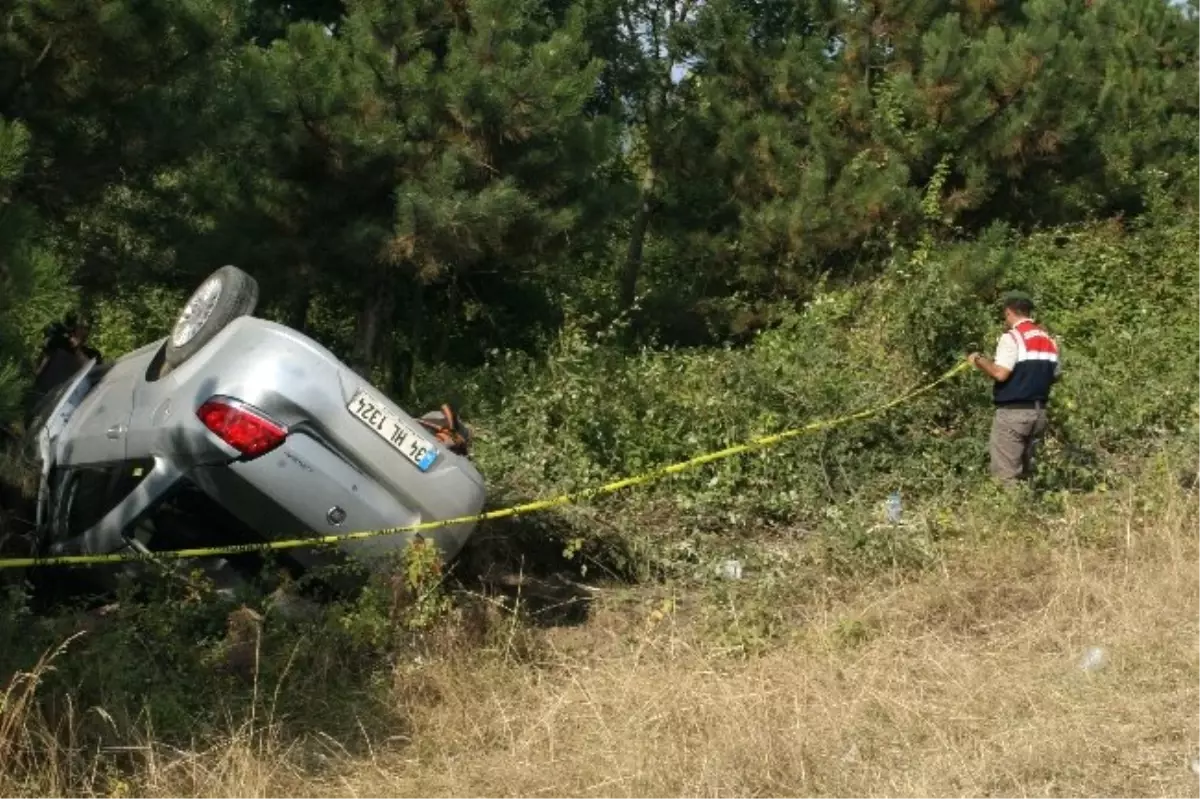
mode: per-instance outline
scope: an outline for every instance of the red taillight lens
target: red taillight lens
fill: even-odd
[[[205,402],[197,411],[197,415],[207,428],[228,444],[248,458],[257,457],[279,446],[287,437],[287,429],[255,409],[236,400],[224,397],[214,397]]]

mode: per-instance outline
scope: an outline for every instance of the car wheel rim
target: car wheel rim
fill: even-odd
[[[192,341],[211,316],[221,295],[221,280],[214,276],[205,282],[190,298],[178,318],[172,334],[171,341],[174,347],[179,348]]]

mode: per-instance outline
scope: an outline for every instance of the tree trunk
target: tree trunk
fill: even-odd
[[[407,296],[407,307],[409,326],[407,345],[404,350],[389,359],[393,369],[392,380],[392,389],[397,400],[406,401],[411,397],[416,363],[423,353],[423,349],[426,343],[424,339],[424,285],[418,280],[411,287]]]
[[[376,283],[376,290],[364,297],[363,312],[357,324],[356,337],[356,345],[351,366],[361,376],[371,380],[374,368],[381,363],[386,363],[383,359],[390,349],[390,325],[394,296],[392,287],[389,280],[381,279]]]
[[[648,178],[642,190],[638,207],[632,224],[625,262],[620,276],[619,297],[620,310],[626,311],[632,308],[635,300],[643,259],[644,242],[647,233],[651,210],[651,188],[652,178]]]
[[[312,299],[312,291],[306,283],[292,297],[287,308],[287,325],[292,328],[301,332],[307,332],[307,322]]]
[[[433,352],[433,363],[445,363],[449,355],[451,337],[447,328],[452,329],[460,322],[462,303],[458,285],[457,278],[452,278],[447,285],[447,308],[444,319],[442,331],[434,345]]]
[[[402,403],[408,400],[411,395],[411,391],[414,366],[414,357],[411,349],[405,349],[398,354],[394,360],[392,382],[394,395],[394,399]]]

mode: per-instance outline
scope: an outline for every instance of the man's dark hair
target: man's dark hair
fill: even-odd
[[[1032,299],[1026,294],[1019,292],[1010,292],[1003,297],[1002,304],[1002,308],[1006,310],[1012,310],[1020,315],[1028,316],[1032,314],[1034,307]]]

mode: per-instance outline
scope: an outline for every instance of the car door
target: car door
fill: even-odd
[[[58,466],[71,468],[116,463],[124,461],[136,372],[126,363],[119,361],[109,366],[100,366],[94,374],[95,383],[71,416],[60,436],[56,446]]]
[[[96,367],[91,376],[93,385],[70,416],[54,443],[55,461],[54,537],[60,540],[78,535],[98,521],[121,501],[136,484],[138,475],[133,478],[127,458],[126,435],[129,425],[136,371],[128,362],[118,361],[112,364]]]

